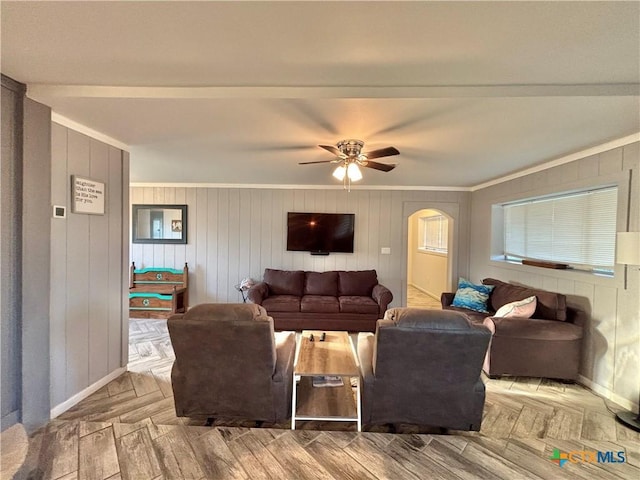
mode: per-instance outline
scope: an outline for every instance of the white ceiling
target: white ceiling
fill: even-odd
[[[640,131],[640,2],[183,2],[1,2],[1,7],[2,73],[27,84],[29,96],[52,107],[54,112],[130,146],[132,182],[171,182],[233,184],[334,185],[330,165],[297,166],[298,162],[331,159],[332,155],[316,146],[352,137],[365,141],[364,151],[394,145],[402,154],[383,160],[399,164],[391,173],[364,170],[363,185],[468,187]]]

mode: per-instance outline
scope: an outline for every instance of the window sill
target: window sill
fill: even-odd
[[[490,260],[489,264],[494,267],[506,269],[549,277],[565,280],[569,280],[614,288],[624,288],[624,266],[616,265],[614,275],[608,275],[579,270],[569,269],[564,270],[525,265],[519,262],[495,258]]]
[[[423,254],[427,254],[435,256],[444,257],[444,258],[448,257],[448,253],[419,247],[417,250],[418,253]]]

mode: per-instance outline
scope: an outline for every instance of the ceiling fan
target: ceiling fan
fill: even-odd
[[[386,172],[393,170],[397,164],[389,164],[372,161],[371,159],[397,155],[400,153],[395,147],[388,147],[367,152],[361,152],[365,143],[360,140],[349,139],[338,142],[336,146],[330,145],[320,145],[318,146],[334,154],[337,158],[332,160],[305,162],[299,162],[300,165],[327,163],[339,164],[332,175],[339,180],[343,181],[345,188],[350,188],[350,183],[358,181],[363,178],[359,167],[364,167]]]

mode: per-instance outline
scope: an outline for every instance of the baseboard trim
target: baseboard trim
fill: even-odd
[[[20,419],[19,410],[15,410],[0,418],[0,431],[3,431],[12,426],[19,423]]]
[[[60,415],[84,399],[127,371],[127,367],[122,367],[115,370],[106,376],[79,392],[71,397],[67,400],[52,408],[50,412],[50,419],[53,419]]]
[[[640,406],[631,400],[622,397],[614,393],[607,388],[597,384],[591,380],[579,374],[578,378],[578,382],[597,394],[609,400],[626,409],[638,413]]]

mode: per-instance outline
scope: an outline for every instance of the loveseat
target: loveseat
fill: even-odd
[[[574,381],[578,376],[582,352],[585,320],[585,312],[567,306],[565,295],[534,288],[506,283],[492,278],[486,278],[481,282],[490,291],[486,305],[486,312],[476,311],[454,306],[456,293],[447,291],[441,295],[442,308],[464,312],[473,322],[487,326],[492,331],[492,338],[483,369],[491,377],[506,375],[550,378]],[[518,306],[532,296],[535,297],[535,310],[528,318],[518,313]],[[495,316],[502,306],[507,310],[506,316]]]
[[[332,271],[320,272],[265,269],[263,281],[252,286],[246,295],[251,302],[262,306],[273,319],[276,330],[340,330],[356,332],[364,331],[375,332],[377,319],[382,318],[393,296],[390,290],[378,283],[376,270],[352,271]]]

